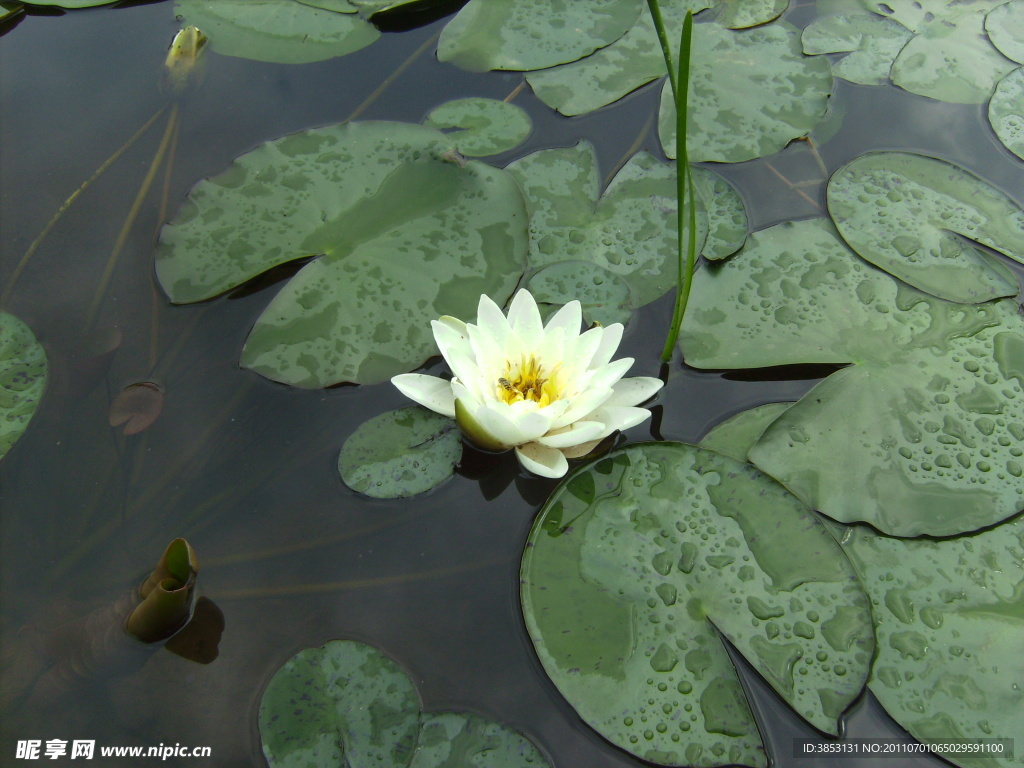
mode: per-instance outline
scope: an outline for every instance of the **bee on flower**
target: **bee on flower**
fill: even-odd
[[[638,405],[653,396],[662,386],[661,380],[649,377],[622,378],[633,363],[633,358],[611,359],[621,341],[623,326],[618,323],[581,332],[582,312],[579,301],[568,302],[543,325],[536,301],[528,291],[520,289],[511,303],[507,317],[486,294],[480,298],[476,325],[447,316],[431,323],[436,342],[453,374],[451,381],[422,374],[402,374],[391,380],[403,394],[430,410],[455,418],[463,435],[479,448],[492,451],[515,449],[520,465],[534,474],[555,479],[566,475],[569,459],[587,455],[607,436],[645,421],[651,413]]]

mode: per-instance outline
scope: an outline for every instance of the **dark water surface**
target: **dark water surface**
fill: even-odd
[[[168,208],[161,212],[162,173],[140,210],[99,307],[98,328],[119,328],[122,343],[105,365],[86,350],[95,337],[82,337],[101,275],[166,125],[167,112],[69,210],[43,242],[4,307],[29,324],[48,351],[52,380],[32,426],[0,465],[3,682],[1,765],[11,764],[18,739],[95,739],[98,745],[209,745],[214,757],[166,764],[234,766],[263,765],[255,719],[261,693],[273,672],[297,651],[341,636],[378,646],[410,672],[428,710],[474,710],[527,733],[559,768],[614,768],[643,765],[586,728],[542,673],[519,612],[519,560],[533,517],[554,483],[520,475],[512,457],[479,479],[463,475],[415,500],[375,501],[344,488],[334,468],[341,443],[368,417],[408,404],[390,385],[299,391],[270,382],[236,366],[245,335],[276,289],[272,282],[199,305],[171,307],[153,283],[153,243],[160,222],[172,214],[190,187],[259,143],[290,132],[347,119],[397,66],[440,31],[443,22],[388,36],[363,51],[315,65],[279,66],[205,54],[205,84],[182,105],[180,139],[167,192]],[[159,87],[167,45],[178,28],[170,2],[24,18],[0,40],[3,284],[8,282],[19,259],[63,201],[142,125],[170,102]],[[955,107],[896,91],[838,83],[833,101],[846,111],[841,131],[818,149],[829,173],[867,149],[915,148],[963,165],[1023,202],[1024,166],[998,144],[983,121],[983,106]],[[223,612],[225,627],[216,662],[201,666],[164,651],[139,651],[111,633],[80,634],[76,620],[101,614],[129,591],[176,535],[188,538],[200,556],[200,588]],[[727,416],[763,402],[797,399],[828,370],[784,370],[750,376],[686,370],[677,361],[653,422],[631,431],[629,439],[665,438],[694,441]],[[538,148],[594,141],[603,176],[612,173],[644,128],[661,88],[648,87],[609,109],[578,119],[559,118],[525,90],[514,99],[534,117],[535,129],[526,146],[488,161],[499,165]],[[798,143],[778,156],[721,170],[743,191],[753,229],[820,213],[824,177],[806,144]],[[436,104],[459,96],[507,97],[523,79],[518,73],[473,75],[436,62],[430,45],[359,117],[417,122]],[[815,734],[746,670],[775,766],[864,768],[865,760],[795,759],[790,739]],[[166,391],[163,413],[149,430],[126,439],[106,423],[110,401],[124,386],[154,380]],[[671,304],[665,298],[641,311],[628,328],[620,353],[637,358],[631,375],[654,375]],[[867,693],[846,717],[846,735],[907,739]],[[52,666],[55,639],[69,633],[86,642],[70,662]],[[945,765],[936,759],[893,758],[887,768]],[[790,14],[797,24],[808,21],[809,8]],[[641,145],[658,154],[654,134]]]

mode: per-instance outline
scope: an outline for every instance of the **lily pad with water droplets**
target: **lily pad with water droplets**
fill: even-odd
[[[739,162],[766,156],[781,150],[791,141],[808,135],[825,114],[833,82],[830,66],[825,57],[803,55],[799,30],[784,21],[735,33],[712,23],[694,25],[691,57],[687,149],[690,161]],[[662,93],[659,132],[662,147],[669,157],[675,157],[676,117],[674,99],[667,81]]]
[[[802,717],[819,729],[836,734],[838,717],[858,695],[867,677],[873,646],[868,602],[847,559],[814,514],[759,470],[716,453],[680,443],[631,444],[573,472],[552,494],[532,528],[522,566],[522,603],[528,629],[547,674],[586,722],[619,747],[655,764],[680,766],[765,765],[766,760],[756,724],[722,637],[728,639]]]
[[[450,477],[462,454],[462,441],[454,420],[419,407],[413,406],[382,414],[365,422],[344,443],[338,461],[338,470],[345,484],[356,491],[377,498],[404,498],[428,491]]]
[[[424,121],[424,125],[445,131],[462,155],[473,157],[492,155],[512,149],[526,139],[532,128],[531,120],[526,112],[515,105],[498,100],[481,98],[468,98],[447,102],[432,110]]]
[[[409,768],[507,768],[550,768],[550,763],[530,741],[509,727],[471,713],[447,712],[423,715],[418,744]]]
[[[876,152],[859,156],[835,173],[828,183],[828,210],[844,240],[863,258],[921,290],[952,301],[974,303],[1017,294],[1019,289],[1015,277],[996,257],[970,244],[975,242],[994,249],[1024,264],[1024,212],[1007,196],[964,169],[934,158],[903,152]]]
[[[788,402],[765,404],[739,413],[713,428],[700,441],[700,447],[716,451],[739,461],[747,461],[747,453],[768,426],[793,404]]]
[[[420,699],[409,676],[389,658],[371,646],[352,641],[333,640],[320,647],[305,649],[287,661],[274,675],[263,694],[259,711],[259,728],[264,754],[271,768],[291,768],[301,766],[315,768],[377,768],[382,765],[405,766],[411,759],[416,743],[420,720]]]
[[[985,18],[985,30],[993,45],[1006,57],[1018,63],[1024,64],[1024,0],[1009,0],[1009,1],[989,11]]]
[[[858,259],[840,240],[828,222],[820,219],[781,225],[753,234],[743,250],[716,270],[698,270],[681,337],[686,363],[701,368],[757,367],[801,363],[857,363],[828,377],[773,423],[749,453],[749,459],[816,509],[842,522],[866,521],[883,531],[898,536],[953,535],[997,523],[1024,508],[1024,410],[1024,318],[1012,299],[979,305],[954,304],[914,291]]]
[[[438,46],[438,59],[470,71],[541,69],[577,60],[615,41],[627,31],[645,8],[643,0],[593,0],[583,3],[573,0],[471,0],[443,30]]]
[[[581,142],[572,148],[541,150],[514,162],[506,168],[515,177],[524,193],[530,213],[530,265],[535,269],[566,261],[589,261],[622,278],[631,290],[631,308],[642,306],[661,296],[676,284],[678,254],[676,235],[676,190],[674,165],[658,161],[646,152],[635,154],[619,172],[601,196],[594,148],[587,142]],[[708,220],[703,209],[698,209],[698,251],[705,240]]]
[[[526,78],[538,97],[551,107],[568,116],[587,113],[612,103],[644,84],[666,75],[666,66],[650,13],[645,9],[628,32],[614,43],[578,61],[541,71],[529,73]],[[678,45],[679,33],[687,9],[696,13],[713,5],[715,0],[667,0],[660,3],[663,17],[673,45]]]
[[[177,0],[174,14],[184,18],[184,22],[198,27],[208,36],[211,48],[219,54],[268,62],[294,64],[320,61],[348,54],[373,43],[380,35],[377,29],[361,16],[350,12],[330,10],[293,0],[236,0],[212,2],[208,0]]]
[[[1024,558],[1024,515],[985,532],[945,541],[908,541],[881,536],[862,525],[850,528],[841,544],[860,575],[871,600],[878,649],[868,686],[887,712],[919,741],[944,743],[996,739],[1024,740],[1024,692],[1020,683],[1024,678]],[[1019,747],[1015,756],[947,753],[942,756],[963,768],[1005,768],[1024,765]]]
[[[596,322],[606,326],[616,322],[625,324],[630,318],[630,291],[625,281],[605,268],[591,262],[577,261],[565,261],[546,266],[538,271],[530,278],[528,289],[539,303],[560,307],[573,299],[581,302],[584,319],[588,324]]]
[[[768,23],[782,15],[789,5],[789,0],[720,0],[717,4],[712,6],[709,17],[723,26],[733,29],[744,29]]]
[[[13,315],[0,310],[0,459],[4,456],[25,431],[42,397],[46,385],[48,368],[45,351],[32,332],[23,322]]]
[[[269,142],[238,158],[225,173],[196,185],[174,220],[162,230],[156,275],[174,303],[198,302],[222,293],[278,265],[315,255],[272,300],[250,333],[241,364],[277,381],[309,389],[341,382],[374,383],[415,368],[437,351],[428,322],[442,315],[473,318],[481,293],[500,303],[508,299],[522,274],[528,245],[526,209],[521,193],[509,174],[476,161],[464,162],[447,137],[432,129],[403,123],[365,122],[314,129]]]
[[[893,61],[907,42],[913,37],[913,33],[894,19],[856,13],[850,14],[834,14],[819,18],[806,27],[802,34],[803,51],[808,54],[841,53],[848,54],[831,63],[833,75],[855,83],[867,85],[883,85],[889,82],[889,74]]]
[[[988,119],[995,133],[1004,146],[1019,157],[1024,159],[1024,68],[1018,68],[1010,73],[999,82],[988,106]]]

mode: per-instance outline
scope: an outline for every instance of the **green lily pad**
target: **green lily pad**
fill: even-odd
[[[774,477],[812,507],[842,522],[865,521],[894,536],[952,535],[1000,522],[1024,507],[1021,449],[1024,438],[1024,320],[1012,299],[979,305],[952,304],[914,291],[856,258],[841,242],[828,222],[820,219],[780,225],[752,235],[742,251],[719,268],[698,270],[681,337],[687,364],[702,368],[756,367],[797,363],[857,363],[824,380],[769,427],[749,453],[749,460]]]
[[[707,215],[709,230],[700,254],[710,261],[719,260],[727,257],[738,251],[745,241],[749,231],[745,206],[739,192],[727,181],[717,174],[705,168],[690,166],[696,192]]]
[[[462,441],[454,420],[420,407],[412,406],[382,414],[365,422],[344,443],[338,461],[338,470],[346,485],[356,491],[377,498],[404,498],[428,491],[451,476],[462,454]]]
[[[561,306],[573,300],[580,300],[585,321],[589,324],[596,322],[606,326],[617,322],[625,324],[629,320],[631,303],[629,287],[619,276],[592,262],[576,261],[565,261],[546,266],[535,273],[529,280],[528,289],[538,302],[555,306]]]
[[[817,19],[805,28],[802,35],[803,51],[808,54],[843,53],[847,54],[832,63],[832,75],[852,82],[867,85],[883,85],[889,82],[889,74],[893,61],[907,42],[913,37],[913,33],[894,19],[864,14],[834,14]]]
[[[660,162],[644,151],[631,157],[601,196],[593,147],[585,140],[572,148],[540,150],[509,165],[507,169],[516,179],[525,195],[530,216],[530,265],[536,269],[563,261],[589,261],[622,278],[631,290],[631,308],[642,306],[659,297],[675,286],[678,269],[678,249],[676,235],[676,189],[674,164]],[[698,248],[704,243],[707,230],[706,213],[698,210]]]
[[[38,406],[46,386],[48,367],[45,351],[28,327],[16,317],[0,310],[0,459],[4,456],[25,431]]]
[[[1024,212],[1010,198],[969,172],[938,159],[902,152],[876,152],[859,156],[834,174],[828,184],[828,210],[842,236],[860,256],[921,290],[952,301],[974,303],[1016,294],[1019,289],[1014,275],[995,257],[969,243],[984,244],[1024,264]]]
[[[974,328],[955,329],[965,335],[942,343],[937,333],[934,348],[904,349],[902,361],[858,364],[829,376],[768,428],[749,452],[750,461],[776,478],[807,503],[840,522],[866,521],[883,532],[898,536],[950,536],[992,525],[1024,510],[1024,320],[1011,300],[973,312]]]
[[[1020,716],[1024,700],[1021,683],[1024,678],[1024,578],[1021,555],[1024,544],[1024,516],[988,531],[947,541],[908,541],[881,536],[862,525],[849,530],[841,544],[859,573],[871,599],[878,651],[868,686],[887,712],[919,741],[945,743],[960,740],[1014,739],[1019,746],[1024,735],[1024,723]],[[1018,746],[1015,758],[951,753],[942,756],[963,768],[1005,768],[1024,765]]]
[[[366,122],[309,130],[267,143],[238,158],[225,173],[196,185],[174,220],[163,228],[156,266],[159,282],[174,303],[188,303],[214,297],[280,264],[310,256],[321,256],[303,267],[270,303],[247,338],[241,364],[269,378],[299,387],[321,387],[343,381],[374,383],[415,368],[437,351],[428,322],[440,316],[472,317],[482,292],[501,304],[510,296],[522,274],[528,245],[526,209],[520,192],[510,174],[475,161],[464,162],[448,139],[433,129],[400,123]]]
[[[782,149],[791,141],[808,135],[825,114],[833,82],[829,63],[825,57],[805,56],[802,50],[799,30],[785,22],[780,22],[735,33],[712,23],[694,25],[690,77],[687,148],[690,161],[739,162],[766,156]],[[675,157],[675,103],[667,82],[662,94],[659,129],[662,147],[669,157]]]
[[[743,462],[747,461],[747,453],[768,426],[793,404],[788,402],[765,404],[739,413],[713,428],[699,442],[700,447],[712,450]]]
[[[868,602],[847,559],[814,514],[757,469],[716,453],[678,442],[629,445],[575,471],[552,494],[531,530],[522,566],[522,600],[527,626],[545,670],[583,719],[620,748],[659,765],[716,766],[734,764],[762,766],[767,763],[755,721],[722,638],[728,639],[802,717],[819,729],[836,734],[838,716],[858,695],[867,677],[873,645]]]
[[[454,131],[446,131],[462,155],[476,157],[498,154],[518,146],[531,133],[532,123],[527,113],[515,105],[498,100],[481,98],[468,98],[448,102],[432,110],[424,121],[424,125],[438,129],[459,129]]]
[[[438,59],[471,71],[540,69],[577,60],[613,42],[623,35],[637,19],[644,6],[643,0],[590,0],[584,4],[574,0],[471,0],[442,31],[438,46]]]
[[[789,6],[789,0],[720,0],[710,11],[709,18],[730,29],[744,29],[768,23],[782,15]]]
[[[911,92],[952,103],[982,103],[988,100],[997,82],[1016,65],[992,46],[984,29],[986,5],[981,3],[972,6],[951,3],[946,14],[939,10],[934,19],[915,29],[918,34],[903,47],[892,66],[891,77],[895,84]]]
[[[349,11],[325,10],[324,3],[312,4],[288,0],[176,0],[175,14],[185,19],[185,23],[197,26],[208,36],[211,49],[220,54],[267,62],[294,64],[314,62],[345,55],[375,42],[381,34],[371,23]]]
[[[378,768],[382,765],[405,766],[411,759],[419,731],[420,701],[414,686],[406,673],[381,652],[367,645],[353,641],[333,640],[320,647],[305,649],[287,661],[274,675],[263,694],[259,712],[259,728],[264,754],[270,767]]]
[[[988,119],[995,133],[1004,146],[1019,157],[1024,158],[1024,68],[1018,68],[1010,73],[999,82],[988,106]]]
[[[1006,57],[1018,63],[1024,64],[1024,0],[1011,0],[987,12],[985,19],[985,30],[992,44]]]
[[[341,13],[356,13],[360,8],[347,0],[296,0],[300,3],[325,10]]]
[[[418,745],[409,768],[517,768],[550,768],[550,763],[529,740],[508,727],[475,714],[449,712],[423,715]]]
[[[547,105],[568,116],[587,113],[612,103],[645,84],[666,75],[666,68],[655,28],[649,12],[645,9],[638,17],[632,28],[617,41],[585,58],[565,65],[527,74],[526,78],[536,94]],[[676,46],[680,29],[687,10],[696,13],[713,5],[715,0],[665,0],[659,3],[670,38]]]

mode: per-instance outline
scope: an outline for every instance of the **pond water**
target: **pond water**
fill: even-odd
[[[340,445],[366,418],[408,404],[392,386],[344,386],[306,392],[270,382],[236,364],[248,330],[289,270],[278,270],[257,284],[199,305],[171,306],[153,280],[153,251],[156,233],[192,186],[264,140],[351,117],[419,122],[437,103],[468,95],[514,100],[535,120],[526,144],[488,161],[499,166],[536,149],[593,141],[604,177],[637,147],[661,153],[649,123],[661,89],[649,85],[616,105],[584,117],[565,119],[537,101],[518,73],[472,74],[435,61],[433,42],[447,19],[385,37],[362,51],[320,63],[284,67],[205,53],[205,80],[183,103],[172,172],[145,198],[102,294],[97,289],[166,124],[170,99],[160,88],[166,46],[179,27],[169,2],[22,17],[0,41],[3,284],[61,203],[156,113],[156,122],[62,216],[24,270],[3,306],[28,324],[46,348],[52,370],[46,397],[28,432],[0,464],[3,681],[1,760],[8,763],[20,739],[94,739],[100,745],[208,744],[213,757],[170,764],[262,765],[256,717],[262,691],[275,671],[296,652],[337,637],[361,640],[382,649],[410,673],[427,709],[479,712],[527,734],[560,768],[644,766],[585,726],[544,673],[526,631],[519,606],[519,561],[533,518],[556,483],[524,475],[508,455],[494,465],[472,460],[448,483],[413,500],[371,500],[344,487],[335,468]],[[718,169],[742,191],[752,230],[821,213],[826,175],[869,149],[915,149],[961,164],[1024,204],[1024,164],[1001,147],[983,121],[983,106],[952,106],[899,90],[837,83],[833,98],[844,117],[836,135],[812,148],[800,141],[773,157]],[[185,536],[199,554],[201,590],[224,614],[218,659],[203,666],[162,650],[134,649],[85,617],[100,616],[148,572],[169,540]],[[677,357],[652,421],[628,432],[628,441],[661,438],[694,442],[727,417],[760,403],[796,399],[833,368],[797,367],[740,374],[684,368]],[[794,758],[791,739],[816,735],[740,661],[775,766],[836,765],[831,758]],[[658,376],[660,348],[672,305],[665,297],[637,312],[620,350],[637,359],[630,375]],[[125,385],[155,381],[165,393],[162,413],[149,429],[127,438],[108,424],[109,403]],[[910,740],[866,692],[845,717],[845,735]],[[50,667],[67,636],[81,640],[71,659]],[[892,768],[945,764],[935,759],[910,757],[885,761]],[[800,27],[813,17],[813,7],[791,8],[788,19]],[[117,328],[117,350],[97,356],[96,351]],[[851,757],[839,764],[853,768],[875,762]]]

